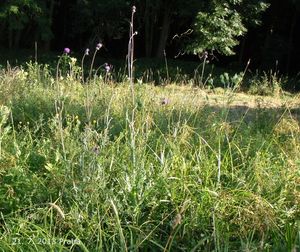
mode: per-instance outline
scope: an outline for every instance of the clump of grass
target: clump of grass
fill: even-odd
[[[278,72],[274,72],[274,74],[271,70],[269,73],[264,72],[263,75],[257,75],[250,80],[249,83],[249,93],[252,94],[266,96],[279,96],[282,92],[283,88],[285,85],[287,81],[284,77],[279,76]]]

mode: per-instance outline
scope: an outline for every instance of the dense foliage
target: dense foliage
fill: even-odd
[[[256,0],[224,0],[204,1],[190,0],[184,1],[140,0],[132,1],[114,0],[110,1],[82,0],[75,1],[67,0],[3,0],[0,4],[0,42],[2,46],[12,48],[33,48],[36,40],[39,48],[50,49],[60,49],[66,46],[78,51],[82,51],[96,42],[102,41],[106,47],[108,56],[123,57],[126,53],[128,38],[128,25],[131,7],[134,3],[137,7],[135,28],[138,32],[136,51],[139,56],[153,57],[163,57],[165,49],[168,56],[174,56],[181,52],[200,53],[206,50],[214,50],[219,53],[229,55],[237,52],[239,62],[255,57],[257,65],[260,61],[264,64],[275,64],[275,59],[285,65],[284,70],[296,69],[298,50],[296,46],[299,41],[296,31],[299,26],[299,2],[292,0],[285,2],[283,7],[277,0],[270,1]],[[250,36],[245,32],[250,28]],[[263,26],[257,26],[263,20]],[[269,10],[265,11],[269,3]],[[262,13],[266,13],[262,20]]]
[[[225,54],[232,53],[232,47],[237,44],[237,41],[231,42],[227,40],[221,40],[228,36],[232,40],[243,33],[245,28],[242,22],[243,17],[236,7],[243,5],[244,10],[249,8],[245,1],[217,1],[202,3],[194,0],[169,2],[159,1],[138,1],[137,4],[141,14],[137,24],[143,28],[146,37],[146,51],[149,56],[152,54],[154,31],[156,25],[162,26],[159,33],[156,55],[161,56],[166,47],[166,43],[170,35],[171,24],[175,22],[179,22],[179,28],[183,29],[190,25],[197,14],[196,25],[196,32],[202,32],[205,41],[200,39],[196,38],[198,44],[192,44],[190,46],[197,48],[201,47],[205,50],[215,48]],[[70,37],[79,37],[87,33],[90,39],[105,39],[110,40],[117,37],[121,38],[125,34],[127,25],[126,18],[130,1],[92,1],[79,1],[71,7],[70,13],[72,21],[72,25],[68,31]],[[2,18],[7,24],[7,32],[9,36],[9,47],[18,47],[21,39],[21,33],[28,29],[35,33],[36,39],[46,42],[50,41],[53,37],[52,26],[56,8],[63,7],[62,2],[53,0],[49,1],[37,1],[17,0],[4,2],[1,13]],[[265,10],[266,5],[262,5],[261,2],[250,4],[250,8],[256,8],[256,13]],[[201,24],[205,22],[210,25],[223,25],[223,27],[213,27],[207,31],[202,31]],[[204,42],[215,38],[212,47]],[[223,33],[216,33],[217,30],[223,30]],[[119,13],[116,15],[110,15],[113,13]],[[253,18],[251,14],[249,18]],[[225,47],[229,48],[224,50]]]

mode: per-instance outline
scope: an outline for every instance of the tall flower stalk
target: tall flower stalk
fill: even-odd
[[[64,141],[63,125],[62,123],[63,119],[62,112],[63,114],[64,104],[63,100],[61,100],[61,97],[63,97],[62,92],[62,91],[59,79],[59,70],[61,61],[63,56],[68,56],[70,52],[70,49],[68,48],[64,48],[64,52],[62,56],[59,59],[57,64],[56,75],[56,81],[57,97],[55,101],[56,118],[57,120],[59,130],[61,141],[62,149],[65,161],[66,159],[66,153]]]
[[[82,83],[86,82],[84,80],[84,61],[85,57],[89,55],[89,51],[90,51],[88,47],[85,51],[85,52],[82,58],[81,65],[82,79]]]
[[[128,75],[130,83],[132,99],[132,100],[134,104],[135,99],[134,92],[133,73],[134,52],[134,36],[137,35],[137,31],[134,32],[134,15],[136,12],[136,7],[134,6],[133,5],[132,10],[130,25],[129,39],[128,48],[128,53],[127,57],[128,63]]]
[[[86,94],[85,105],[87,120],[87,121],[90,126],[92,114],[92,100],[90,94],[90,90],[89,84],[86,88]],[[103,47],[102,43],[98,43],[96,46],[95,51],[93,55],[93,56],[90,68],[89,75],[89,81],[91,81],[91,79],[93,68],[94,63],[97,52]],[[89,53],[89,49],[88,51],[86,50],[85,55],[87,55],[86,53]]]
[[[127,115],[130,127],[131,145],[131,150],[133,167],[136,167],[136,143],[135,145],[136,140],[135,121],[135,96],[134,92],[133,71],[134,51],[134,36],[138,34],[137,33],[136,30],[134,33],[134,15],[136,12],[136,8],[134,5],[132,8],[129,36],[128,49],[127,61],[128,65],[128,77],[130,82],[130,86],[132,99],[132,103],[133,107],[131,117],[128,116],[130,115]]]
[[[103,46],[102,43],[98,43],[96,46],[95,51],[93,55],[93,56],[90,68],[89,76],[89,80],[91,80],[91,77],[94,63],[95,59],[95,57],[97,53],[102,47]]]

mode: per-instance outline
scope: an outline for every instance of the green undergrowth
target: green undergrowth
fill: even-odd
[[[54,78],[39,69],[40,76],[33,72],[17,70],[2,71],[0,79],[0,251],[7,251],[296,251],[300,250],[300,129],[297,111],[283,106],[279,108],[231,106],[234,93],[226,94],[213,103],[209,103],[210,94],[203,94],[201,90],[175,86],[159,87],[137,84],[135,88],[135,100],[133,104],[128,82],[116,85],[104,83],[100,78],[84,84],[73,78]]]

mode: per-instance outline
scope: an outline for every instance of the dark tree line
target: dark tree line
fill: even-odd
[[[137,10],[135,21],[135,28],[138,32],[136,39],[136,52],[138,57],[163,57],[165,52],[170,57],[180,54],[200,55],[206,51],[213,52],[218,55],[235,55],[226,59],[241,64],[252,58],[256,66],[273,67],[278,60],[281,69],[287,72],[293,71],[297,73],[299,66],[298,57],[300,53],[298,46],[300,41],[299,29],[300,25],[300,0],[282,0],[212,0],[208,1],[190,0],[138,0],[134,1],[118,0],[103,1],[99,0],[2,0],[0,4],[0,43],[2,47],[13,49],[24,48],[33,48],[36,41],[42,50],[59,50],[66,46],[80,52],[100,41],[104,44],[107,53],[112,57],[122,57],[126,54],[127,48],[131,7],[136,4]]]

